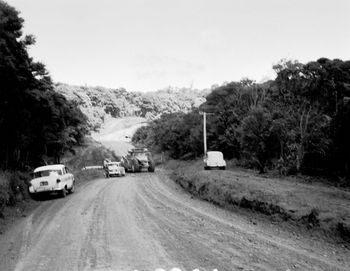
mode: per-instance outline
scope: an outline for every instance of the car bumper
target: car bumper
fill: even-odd
[[[63,190],[63,188],[57,187],[44,187],[36,188],[36,190],[33,186],[29,187],[29,193],[33,194],[44,193],[54,193],[59,192]]]
[[[120,172],[113,172],[111,173],[111,172],[107,174],[112,177],[113,176],[122,176],[122,173]]]

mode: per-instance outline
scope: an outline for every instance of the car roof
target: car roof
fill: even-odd
[[[208,151],[207,154],[221,154],[222,156],[222,152],[218,151]]]
[[[34,170],[34,172],[37,172],[47,170],[59,170],[63,168],[65,166],[62,164],[55,164],[53,165],[48,165],[39,167]]]
[[[110,162],[108,163],[107,164],[107,165],[120,164],[120,162]]]

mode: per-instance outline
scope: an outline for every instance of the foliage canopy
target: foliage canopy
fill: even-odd
[[[303,65],[297,61],[283,60],[273,67],[277,75],[276,79],[261,84],[257,84],[249,79],[244,79],[239,82],[232,82],[219,86],[206,96],[206,102],[201,105],[199,110],[214,113],[208,117],[207,131],[208,149],[222,151],[226,158],[235,158],[241,165],[257,168],[261,173],[268,169],[277,169],[283,174],[300,172],[316,174],[345,175],[349,176],[350,158],[350,61],[333,60],[322,58]],[[133,138],[134,142],[145,141],[149,144],[168,152],[174,158],[203,155],[201,134],[203,129],[201,118],[197,110],[187,114],[161,116],[160,120],[154,121],[150,126],[138,131]]]
[[[28,46],[33,45],[35,41],[33,36],[22,36],[23,20],[15,9],[3,1],[0,1],[0,121],[0,167],[5,168],[23,168],[29,165],[37,165],[47,161],[51,156],[57,163],[62,154],[80,142],[87,131],[86,126],[86,118],[77,107],[63,96],[54,91],[51,79],[45,67],[42,63],[34,61],[28,54]]]

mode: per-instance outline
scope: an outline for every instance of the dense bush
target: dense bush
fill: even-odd
[[[314,174],[341,175],[349,176],[350,162],[350,102],[350,61],[332,60],[322,58],[316,61],[310,62],[304,65],[296,61],[284,60],[273,67],[277,74],[276,79],[262,84],[257,84],[250,80],[245,79],[240,82],[227,83],[214,89],[206,98],[206,102],[200,106],[200,110],[212,113],[208,118],[207,130],[208,150],[219,150],[224,152],[226,158],[234,158],[239,161],[244,161],[245,165],[257,168],[262,172],[269,168],[278,170],[284,174],[301,172]],[[202,132],[203,128],[201,118],[198,112],[193,112],[186,114],[165,115],[159,120],[152,122],[150,126],[138,131],[133,138],[134,142],[145,141],[149,144],[157,146],[164,151],[168,151],[172,157],[177,158],[202,155]]]
[[[9,171],[0,171],[0,218],[4,217],[3,216],[3,211],[6,206],[13,206],[18,201],[22,200],[27,197],[28,197],[27,188],[28,174],[19,172]]]
[[[170,156],[174,158],[191,158],[196,157],[202,153],[203,135],[201,127],[202,122],[202,118],[197,110],[187,114],[181,113],[163,114],[160,118],[153,121],[150,125],[139,128],[133,136],[132,141],[136,144],[144,145],[160,151],[165,151],[169,152]]]
[[[34,36],[22,36],[23,19],[19,17],[16,10],[4,2],[0,0],[0,117],[0,167],[7,169],[25,169],[29,166],[41,164],[50,159],[59,162],[61,156],[65,151],[72,150],[73,146],[79,144],[86,133],[86,118],[76,106],[62,95],[54,91],[51,79],[43,64],[35,61],[28,55],[28,46],[34,44]]]

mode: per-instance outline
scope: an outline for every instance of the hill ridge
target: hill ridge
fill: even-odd
[[[205,97],[210,91],[206,89],[202,90],[187,88],[176,88],[172,87],[150,92],[138,92],[128,91],[123,88],[108,88],[100,86],[79,86],[62,83],[56,83],[54,87],[56,92],[61,94],[78,106],[81,111],[87,116],[89,127],[93,130],[98,130],[108,117],[116,118],[131,117],[141,117],[150,120],[157,118],[161,115],[167,113],[182,112],[186,113],[198,107],[206,101]]]

